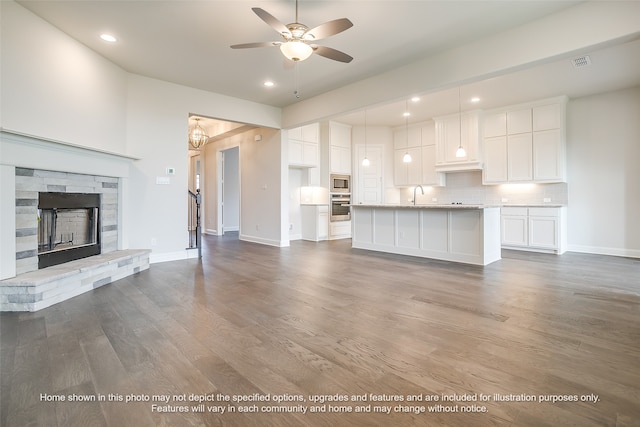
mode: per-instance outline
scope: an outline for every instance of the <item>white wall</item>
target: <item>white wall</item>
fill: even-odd
[[[12,1],[1,1],[0,5],[1,11],[1,67],[0,125],[3,129],[34,136],[122,154],[125,152],[126,72],[104,58],[50,25],[43,20]]]
[[[306,185],[305,180],[305,175],[309,175],[307,169],[290,168],[288,169],[289,177],[289,191],[288,195],[289,203],[289,231],[288,231],[290,240],[298,240],[302,238],[302,222],[301,199],[300,190],[302,186]]]
[[[205,230],[209,233],[218,234],[217,225],[218,221],[217,212],[218,188],[215,181],[220,175],[218,168],[218,157],[222,151],[232,147],[239,147],[240,189],[240,239],[276,246],[289,246],[288,231],[282,229],[282,223],[288,223],[288,200],[284,195],[288,194],[288,176],[283,177],[281,172],[282,164],[281,157],[287,155],[282,153],[282,139],[280,130],[265,128],[258,128],[251,131],[240,134],[206,145],[204,150],[205,166],[204,200],[205,206]],[[281,209],[281,202],[284,196],[287,205]],[[261,141],[255,141],[256,134],[262,136]]]
[[[568,206],[568,249],[574,251],[640,257],[640,156],[640,87],[571,100],[567,108]]]

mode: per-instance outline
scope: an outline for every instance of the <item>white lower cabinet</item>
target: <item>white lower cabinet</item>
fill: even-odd
[[[566,251],[566,207],[502,207],[501,212],[501,241],[504,248],[556,253],[561,254]]]
[[[329,238],[330,240],[347,238],[351,238],[351,221],[337,221],[335,222],[329,222]]]
[[[528,208],[501,208],[501,240],[502,246],[511,246],[528,247]]]
[[[328,205],[301,205],[302,223],[302,239],[312,241],[320,241],[328,239],[329,218],[329,209]]]

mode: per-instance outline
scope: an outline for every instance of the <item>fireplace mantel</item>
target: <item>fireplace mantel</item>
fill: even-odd
[[[17,207],[17,199],[32,197],[23,187],[17,195],[16,182],[23,178],[17,178],[17,171],[29,169],[50,173],[49,177],[41,177],[45,180],[50,179],[52,185],[59,185],[57,173],[86,175],[101,177],[106,189],[117,185],[118,191],[110,195],[117,207],[114,212],[118,224],[110,231],[113,235],[113,250],[128,249],[128,243],[123,237],[126,228],[127,206],[124,202],[128,193],[128,181],[132,164],[137,158],[123,154],[113,153],[80,146],[74,144],[34,137],[5,129],[0,130],[0,280],[13,277],[22,272],[17,266],[20,261],[16,259],[16,254],[24,251],[18,231],[32,228],[22,223],[19,213],[21,208]]]

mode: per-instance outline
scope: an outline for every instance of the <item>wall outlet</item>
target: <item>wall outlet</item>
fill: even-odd
[[[434,197],[430,200],[433,202],[437,202],[438,201],[437,197]]]
[[[551,198],[543,198],[543,202],[545,203],[549,203],[551,202]]]
[[[157,244],[157,238],[151,238],[151,246],[156,246]]]
[[[504,203],[508,202],[508,199],[507,198],[503,198],[502,197],[501,202]]]

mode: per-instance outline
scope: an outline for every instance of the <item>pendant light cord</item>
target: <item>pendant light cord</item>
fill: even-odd
[[[461,100],[460,85],[458,88],[459,113],[459,148],[462,148],[462,135],[461,116]]]

